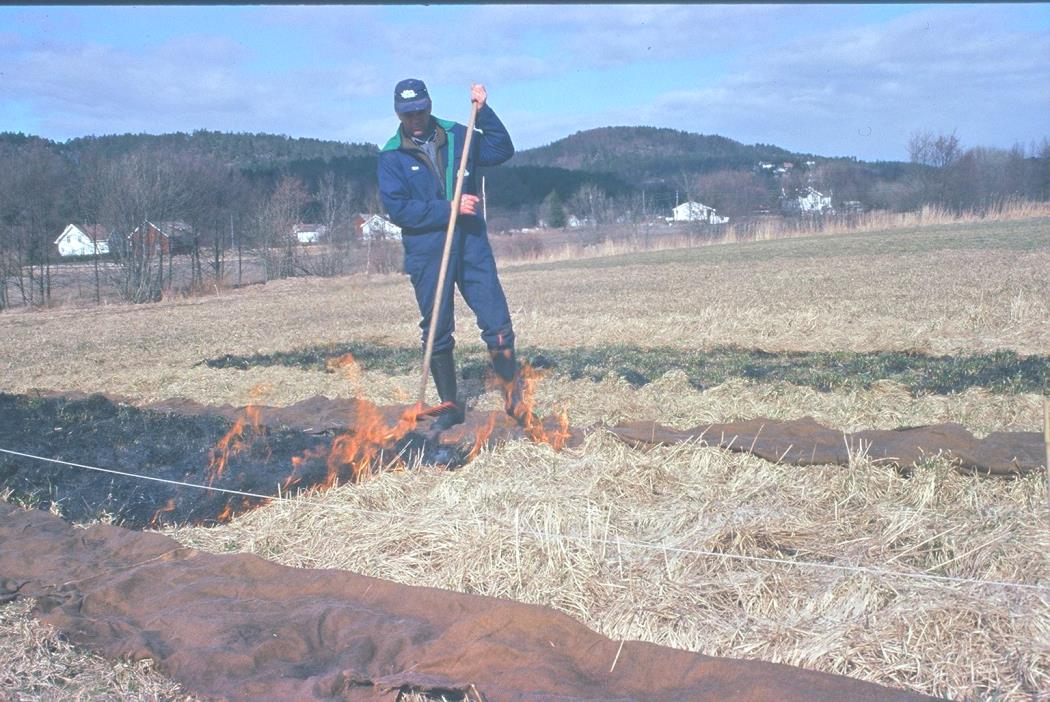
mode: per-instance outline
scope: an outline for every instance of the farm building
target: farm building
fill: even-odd
[[[60,256],[66,257],[96,255],[105,255],[109,253],[109,233],[99,225],[85,225],[81,226],[71,223],[65,228],[60,236],[55,241]]]
[[[849,214],[860,213],[864,212],[864,205],[859,201],[852,200],[850,201],[846,201],[842,203],[842,208],[845,213]]]
[[[319,224],[297,224],[293,226],[293,234],[299,243],[306,244],[318,243],[325,235],[327,231],[327,226]]]
[[[673,216],[666,221],[670,222],[699,222],[713,224],[720,224],[728,222],[728,217],[719,216],[714,208],[692,201],[688,201],[673,208]]]
[[[834,214],[831,195],[825,195],[811,187],[807,186],[798,190],[794,195],[788,196],[786,192],[782,190],[780,201],[781,211],[786,214]]]
[[[138,251],[144,247],[147,253],[158,251],[165,254],[170,254],[173,248],[178,248],[181,242],[184,248],[186,238],[192,235],[192,228],[184,222],[178,221],[154,223],[147,220],[133,231],[129,237],[129,241],[133,250]]]
[[[376,214],[365,214],[361,213],[355,218],[354,225],[355,232],[365,241],[382,240],[386,239],[401,240],[401,229],[383,216]]]

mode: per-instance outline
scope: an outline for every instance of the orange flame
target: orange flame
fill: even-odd
[[[394,453],[398,442],[417,427],[420,417],[434,414],[439,408],[426,409],[419,403],[407,407],[392,424],[375,404],[365,399],[356,399],[354,425],[333,439],[331,447],[319,446],[291,458],[292,470],[279,487],[285,491],[302,481],[301,471],[309,460],[325,458],[327,472],[325,480],[310,490],[324,490],[338,485],[342,479],[360,483],[376,466],[396,470],[405,468],[405,460]],[[490,373],[488,386],[501,389],[506,407],[531,441],[550,444],[555,450],[560,450],[571,436],[568,412],[562,408],[549,429],[535,413],[537,385],[546,374],[526,364],[522,365],[515,380],[507,383]],[[221,477],[231,457],[249,448],[254,435],[261,433],[261,408],[250,404],[211,452],[209,485]],[[486,424],[477,430],[473,445],[466,459],[473,460],[489,441],[495,429],[499,414],[492,414]],[[350,353],[328,362],[329,369],[345,371],[348,379],[354,382],[360,378],[359,365]],[[231,499],[218,517],[219,523],[228,521],[235,515]],[[265,385],[252,389],[251,396],[255,398],[269,390]],[[516,383],[520,390],[516,406],[511,406]],[[166,509],[158,510],[154,522],[164,512],[175,508],[173,500]],[[251,501],[245,499],[242,506],[245,510],[251,508]]]
[[[157,510],[154,514],[150,522],[150,526],[158,526],[161,515],[168,513],[174,510],[176,505],[176,502],[174,498],[170,498],[165,505]]]
[[[539,382],[547,374],[542,371],[535,369],[528,363],[523,363],[514,380],[508,382],[491,373],[487,385],[498,389],[503,393],[505,409],[521,425],[526,436],[535,443],[546,443],[556,450],[561,450],[571,435],[568,411],[563,408],[558,414],[556,427],[548,431],[540,417],[535,413],[536,401],[536,392]],[[516,383],[520,387],[520,399],[516,406],[512,406],[512,396]]]
[[[261,409],[257,406],[250,404],[244,408],[244,415],[236,419],[233,425],[210,452],[210,458],[208,480],[209,486],[221,478],[231,456],[238,454],[247,449],[251,444],[251,436],[261,433]],[[257,397],[265,386],[259,386],[250,390],[250,394]],[[245,434],[246,428],[251,430],[251,435],[245,438]]]
[[[361,381],[361,370],[359,364],[350,352],[336,358],[331,358],[326,361],[326,368],[331,372],[341,371],[345,379],[355,385]]]
[[[245,443],[242,439],[245,425],[244,417],[238,417],[234,424],[211,451],[211,458],[209,466],[208,485],[212,485],[214,481],[221,478],[231,454],[239,453],[245,447]]]
[[[477,431],[471,450],[466,458],[468,462],[475,458],[485,446],[494,430],[497,416],[496,414],[490,414],[488,422]]]
[[[293,468],[291,472],[281,485],[281,491],[287,491],[301,481],[300,471],[303,465],[307,460],[326,456],[329,452],[326,446],[322,446],[304,451],[302,455],[290,457]]]
[[[232,497],[226,504],[222,512],[218,515],[217,520],[220,523],[225,523],[231,520],[234,514],[232,504]]]
[[[337,485],[341,475],[349,468],[351,482],[360,482],[366,472],[379,463],[385,463],[387,468],[403,466],[403,462],[398,456],[385,457],[386,452],[394,450],[396,443],[417,426],[418,419],[424,408],[418,404],[407,407],[393,426],[389,426],[380,409],[368,400],[360,399],[356,403],[356,422],[352,430],[338,436],[333,441],[331,450],[327,458],[328,474],[322,489],[326,489]]]

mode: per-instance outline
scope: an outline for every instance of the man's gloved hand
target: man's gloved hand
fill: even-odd
[[[480,201],[479,196],[465,193],[461,195],[459,211],[459,215],[477,215]]]
[[[483,84],[472,84],[471,89],[471,100],[478,103],[478,110],[485,106],[487,98],[487,92]]]

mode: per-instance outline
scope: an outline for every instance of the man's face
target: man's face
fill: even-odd
[[[405,129],[411,136],[418,137],[423,137],[426,133],[429,123],[432,109],[428,108],[427,109],[407,112],[397,113],[400,120]]]

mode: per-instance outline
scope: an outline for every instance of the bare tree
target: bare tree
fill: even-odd
[[[161,157],[136,150],[117,160],[100,163],[97,171],[89,176],[96,184],[96,192],[99,199],[99,221],[108,229],[117,233],[111,242],[111,251],[118,265],[115,282],[122,298],[133,303],[160,300],[164,287],[164,269],[167,262],[169,286],[173,275],[171,242],[159,234],[152,226],[157,222],[173,221],[183,217],[193,196],[190,184],[192,169],[186,158],[173,154]]]
[[[242,175],[212,157],[195,156],[185,164],[187,183],[186,219],[191,225],[189,247],[192,289],[200,289],[205,285],[204,250],[211,248],[209,271],[213,285],[221,285],[223,278],[226,247],[233,245],[232,236],[233,220],[241,218],[244,208],[246,184]]]
[[[256,245],[264,270],[266,280],[292,276],[296,274],[298,266],[297,259],[298,242],[293,232],[294,225],[300,222],[300,211],[309,199],[305,186],[297,177],[283,176],[269,198],[256,213]]]
[[[17,147],[4,149],[1,162],[3,199],[0,203],[0,224],[3,252],[0,267],[2,306],[10,304],[10,285],[18,291],[22,304],[40,306],[50,304],[52,288],[51,271],[53,255],[53,241],[63,225],[59,203],[64,202],[69,182],[68,168],[62,158],[43,142],[32,141]]]
[[[940,134],[936,136],[929,132],[914,132],[909,139],[908,146],[909,158],[911,162],[936,168],[945,168],[951,165],[960,157],[962,153],[960,142],[954,129],[950,135]]]
[[[940,134],[936,136],[929,132],[916,132],[910,137],[907,148],[911,162],[923,167],[916,175],[915,185],[922,203],[946,205],[951,199],[949,192],[950,175],[947,170],[961,157],[961,144],[954,131],[949,135]]]
[[[349,268],[353,238],[353,223],[355,196],[353,185],[348,181],[338,182],[332,173],[328,172],[321,178],[317,197],[321,210],[321,223],[326,229],[320,252],[308,266],[308,272],[313,275],[332,276],[344,274]]]
[[[759,175],[748,171],[732,171],[724,170],[713,173],[697,175],[692,190],[697,193],[702,203],[718,210],[720,214],[735,216],[748,215],[764,206],[770,205],[774,198],[768,186]]]
[[[19,274],[18,259],[16,252],[15,215],[11,200],[13,178],[16,173],[14,147],[0,142],[0,312],[11,306],[10,287]]]
[[[602,226],[613,218],[614,206],[612,202],[601,188],[591,183],[583,183],[569,200],[569,209],[579,216],[581,215],[589,221],[588,229],[592,232],[589,243],[602,243],[606,237],[606,230]]]

